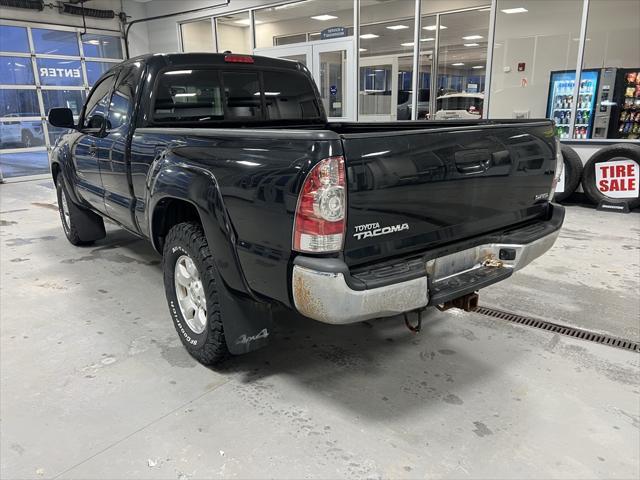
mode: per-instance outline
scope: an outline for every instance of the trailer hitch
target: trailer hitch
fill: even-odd
[[[440,305],[435,306],[441,311],[445,311],[451,308],[458,308],[468,312],[475,310],[478,306],[478,302],[479,296],[477,292],[473,292],[446,302]]]

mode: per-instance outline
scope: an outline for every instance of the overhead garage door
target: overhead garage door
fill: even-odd
[[[48,173],[48,153],[58,137],[64,130],[46,125],[46,114],[51,107],[67,107],[72,109],[77,118],[88,91],[101,74],[123,59],[123,45],[121,37],[117,33],[91,30],[83,34],[79,29],[72,27],[43,28],[39,25],[32,25],[16,22],[4,22],[0,27],[0,137],[0,172],[4,178],[37,174]]]

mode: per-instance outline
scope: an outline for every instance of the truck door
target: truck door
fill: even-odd
[[[132,116],[143,67],[141,64],[132,64],[124,67],[120,70],[113,94],[111,98],[104,136],[100,140],[100,162],[102,181],[105,191],[105,206],[108,215],[126,227],[137,231],[133,213],[134,196],[130,187],[131,183],[131,168],[129,146],[129,138],[132,127]]]
[[[76,183],[80,196],[100,212],[105,212],[104,199],[104,189],[101,179],[99,161],[99,143],[104,131],[106,117],[111,94],[117,77],[113,74],[102,79],[92,90],[86,103],[80,123],[80,133],[73,147],[73,157],[76,169],[77,177]]]

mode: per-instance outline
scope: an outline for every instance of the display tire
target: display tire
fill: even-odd
[[[561,147],[561,152],[563,157],[564,177],[564,191],[555,194],[554,201],[561,202],[574,193],[581,181],[583,170],[583,164],[577,152],[569,146],[562,144]]]
[[[630,198],[613,198],[606,195],[599,190],[596,185],[596,176],[595,167],[598,163],[620,160],[630,160],[636,163],[636,169],[640,168],[640,146],[632,144],[616,144],[601,149],[594,153],[585,165],[582,177],[582,186],[586,196],[595,204],[600,204],[601,201],[606,200],[609,204],[622,206],[627,205],[630,210],[640,206],[640,197]]]
[[[218,364],[228,358],[229,352],[226,343],[220,309],[218,291],[216,280],[218,276],[213,255],[211,253],[203,229],[199,224],[192,222],[179,223],[171,228],[165,239],[162,264],[166,298],[175,328],[184,346],[191,356],[201,363],[208,366]],[[176,263],[185,256],[192,260],[197,269],[206,300],[206,323],[203,331],[197,332],[189,324],[180,307],[176,285]]]
[[[69,242],[76,246],[91,245],[95,240],[105,237],[104,221],[100,216],[91,211],[79,206],[72,201],[70,197],[62,175],[58,175],[56,182],[56,189],[58,208],[64,233]]]

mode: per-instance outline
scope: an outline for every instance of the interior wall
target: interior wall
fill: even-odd
[[[61,14],[56,6],[55,8],[46,8],[42,11],[31,10],[27,9],[3,7],[0,16],[7,19],[19,21],[32,22],[37,22],[82,27],[83,23],[82,17],[77,15]],[[86,17],[86,26],[90,28],[120,31],[120,23],[118,18],[110,19],[102,19]],[[120,0],[93,0],[86,6],[89,8],[112,10],[118,13],[121,11],[121,4]]]
[[[219,48],[220,51],[226,51],[228,50],[234,53],[251,53],[251,50],[248,33],[249,29],[248,27],[238,27],[218,22],[217,28],[218,32]]]

